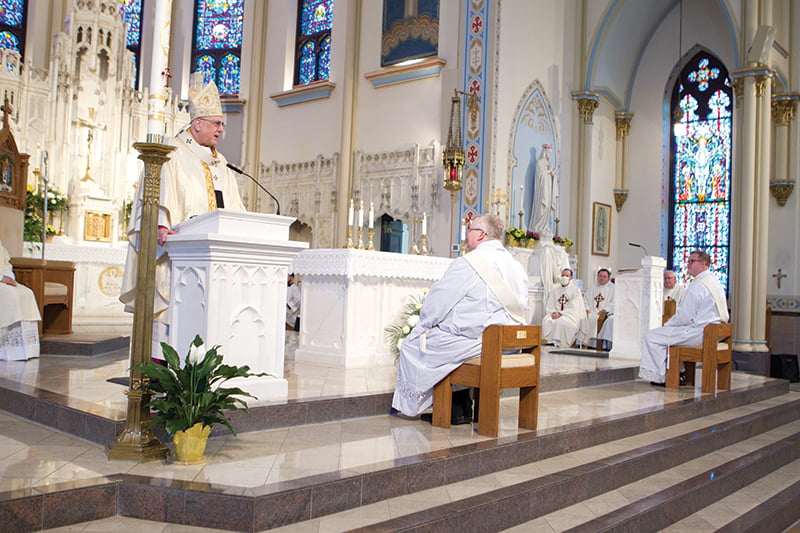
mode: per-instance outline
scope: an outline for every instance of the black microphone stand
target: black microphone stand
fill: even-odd
[[[265,192],[275,201],[277,209],[275,214],[280,215],[280,204],[277,198],[270,192],[257,180],[251,175],[236,167],[230,163],[227,163],[227,167],[237,173],[245,176],[252,180],[259,188]]]

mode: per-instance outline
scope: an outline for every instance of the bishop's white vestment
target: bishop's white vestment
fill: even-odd
[[[35,296],[29,288],[19,284],[13,286],[0,282],[0,360],[25,360],[39,356],[40,348],[38,329],[38,322],[41,318]],[[7,276],[14,279],[9,252],[0,244],[0,277]]]
[[[463,255],[454,260],[441,279],[432,286],[424,302],[418,323],[402,343],[398,365],[398,380],[392,403],[394,408],[408,416],[416,416],[432,405],[434,385],[465,361],[480,356],[482,335],[486,326],[494,324],[510,325],[517,324],[492,290]],[[481,244],[469,254],[480,254],[508,286],[521,307],[523,316],[527,316],[528,277],[523,268],[497,240],[489,240]]]
[[[162,166],[158,225],[170,228],[194,216],[213,210],[217,206],[212,201],[215,190],[222,191],[225,209],[245,211],[236,180],[227,166],[227,161],[223,155],[211,148],[199,145],[188,130],[183,130],[176,137],[165,141],[178,148],[169,155],[170,159]],[[135,304],[136,281],[144,183],[144,175],[140,179],[128,233],[129,244],[120,300],[125,306],[126,311],[132,312]],[[157,250],[156,277],[156,292],[154,300],[154,320],[166,326],[168,320],[166,311],[170,301],[171,265],[165,249],[159,246]],[[158,340],[166,342],[164,326],[155,326],[154,331],[154,355],[161,357]],[[184,348],[176,347],[179,351]]]
[[[614,305],[614,284],[609,281],[603,285],[596,285],[587,290],[584,295],[584,301],[587,314],[587,335],[589,339],[597,337],[597,325],[599,312],[604,310],[609,314],[613,313]]]
[[[662,327],[650,330],[643,336],[639,377],[652,382],[665,383],[669,346],[678,345],[696,345],[702,343],[704,327],[711,323],[728,322],[727,309],[723,308],[723,314],[721,315],[717,301],[725,302],[724,290],[713,272],[706,270],[698,275],[688,286],[682,300],[678,303],[675,315]]]
[[[544,308],[544,315],[542,321],[542,337],[557,346],[568,348],[576,341],[582,344],[586,343],[587,320],[583,297],[582,297],[580,289],[572,281],[565,287],[560,285],[551,291]],[[556,319],[552,318],[552,313],[557,311],[562,315]]]

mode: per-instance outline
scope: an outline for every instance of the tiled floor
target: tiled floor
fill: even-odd
[[[380,416],[264,431],[210,439],[206,465],[181,466],[166,462],[137,463],[107,460],[102,447],[0,412],[0,492],[123,473],[137,474],[173,480],[192,480],[227,486],[230,492],[245,494],[263,485],[325,472],[366,470],[374,463],[484,440],[467,425],[444,430],[416,421]],[[108,378],[124,375],[129,364],[123,352],[100,357],[45,357],[25,362],[0,362],[0,377],[66,395],[82,404],[90,403],[98,414],[122,420],[126,402],[122,387],[106,382]],[[688,390],[666,391],[640,381],[542,394],[538,427],[543,429],[655,406],[694,394]],[[289,357],[285,371],[292,399],[346,396],[356,394],[388,392],[394,389],[395,367],[346,370],[306,364],[295,364]],[[402,500],[391,500],[350,511],[358,518],[334,515],[323,522],[297,525],[285,531],[333,531],[346,529],[345,524],[363,524],[363,516],[371,514],[398,516],[417,507],[499,486],[535,472],[519,471],[507,471],[459,485],[419,493]],[[632,366],[632,361],[545,354],[541,370],[545,375]],[[206,529],[150,523],[119,517],[62,528],[57,531],[114,531],[128,529],[140,531],[211,531]],[[513,399],[504,400],[501,436],[517,432]],[[734,386],[762,380],[745,374],[734,374]],[[291,356],[294,342],[290,337],[286,353]],[[562,463],[569,458],[557,458],[550,465]]]

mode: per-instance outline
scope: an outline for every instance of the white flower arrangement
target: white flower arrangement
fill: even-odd
[[[393,323],[385,328],[386,340],[393,356],[396,361],[399,357],[402,344],[405,339],[419,322],[419,314],[429,289],[424,289],[421,293],[409,296],[408,301],[404,306],[398,319]]]

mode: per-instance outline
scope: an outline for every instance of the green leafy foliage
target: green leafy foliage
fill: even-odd
[[[409,296],[408,302],[405,304],[397,321],[384,328],[385,338],[393,357],[397,360],[400,355],[400,349],[404,340],[411,332],[418,322],[421,309],[428,292],[427,288],[419,294]]]
[[[169,437],[200,422],[209,427],[220,423],[236,435],[226,411],[248,411],[244,397],[256,398],[238,387],[222,387],[224,383],[233,378],[271,375],[267,373],[251,373],[248,365],[234,366],[223,364],[223,357],[215,346],[204,352],[204,343],[198,334],[192,342],[182,365],[180,358],[174,348],[165,343],[161,343],[163,353],[167,363],[166,367],[151,361],[134,367],[152,380],[143,386],[155,394],[148,405],[158,413],[151,421],[151,427],[162,423]]]

